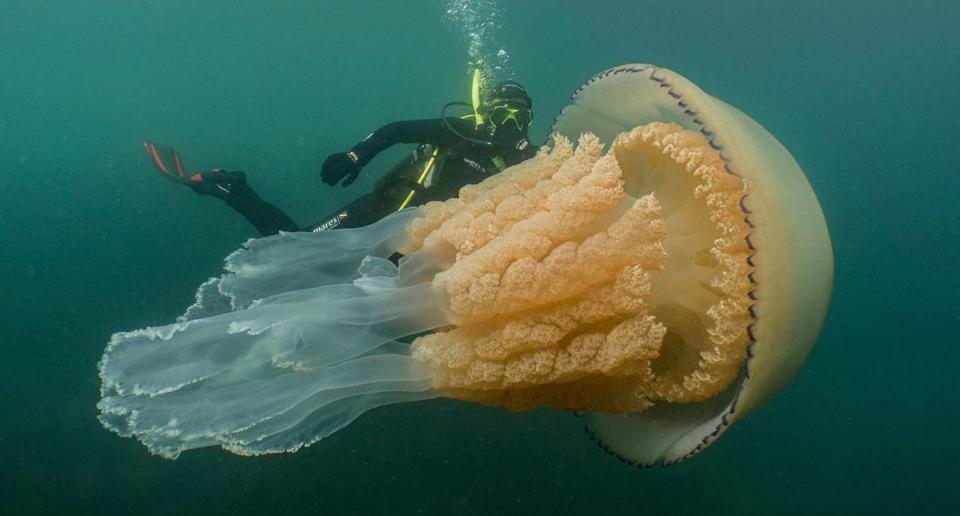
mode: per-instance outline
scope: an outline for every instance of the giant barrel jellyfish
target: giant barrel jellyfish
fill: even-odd
[[[298,450],[340,429],[367,410],[385,404],[446,397],[521,410],[550,407],[590,414],[589,431],[607,450],[634,464],[672,463],[696,454],[780,389],[804,361],[822,326],[832,286],[832,251],[824,218],[810,185],[788,151],[755,121],[669,70],[646,65],[628,65],[601,72],[579,88],[555,122],[552,144],[533,158],[461,191],[458,198],[401,211],[365,228],[316,233],[291,233],[252,240],[226,259],[225,274],[200,286],[195,304],[174,324],[114,334],[99,365],[102,387],[99,419],[109,430],[139,439],[151,452],[173,459],[186,449],[216,445],[246,455]],[[396,251],[404,254],[397,265],[387,259]]]

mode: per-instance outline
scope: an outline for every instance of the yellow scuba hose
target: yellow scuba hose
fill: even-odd
[[[424,167],[422,172],[417,181],[417,185],[422,185],[432,168],[438,153],[438,149],[435,148],[432,153],[431,156]],[[407,207],[417,190],[411,190],[397,211],[399,211]]]

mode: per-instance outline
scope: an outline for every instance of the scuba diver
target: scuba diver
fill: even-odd
[[[537,147],[529,143],[527,131],[533,119],[532,100],[523,86],[511,80],[499,82],[480,102],[479,71],[475,71],[471,103],[451,102],[443,107],[440,118],[393,122],[376,130],[350,149],[328,156],[322,166],[322,179],[326,184],[348,186],[356,180],[363,168],[381,152],[395,144],[418,144],[417,150],[392,168],[377,182],[373,190],[312,225],[300,227],[282,210],[260,198],[248,184],[245,172],[216,169],[191,175],[187,173],[178,154],[170,147],[148,142],[144,144],[158,170],[168,180],[190,187],[194,192],[219,198],[244,217],[265,237],[283,231],[322,231],[364,226],[377,221],[394,211],[432,201],[441,201],[457,196],[460,187],[480,182],[489,176],[536,155]],[[446,110],[455,105],[473,107],[474,114],[463,117],[447,117]]]

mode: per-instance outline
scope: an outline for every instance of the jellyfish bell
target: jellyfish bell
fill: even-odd
[[[227,259],[226,273],[200,286],[196,302],[176,324],[115,334],[101,361],[100,421],[110,430],[139,439],[153,452],[172,459],[187,449],[215,445],[246,455],[296,450],[325,437],[376,406],[442,396],[519,410],[547,407],[594,413],[590,428],[606,449],[638,464],[676,461],[705,447],[729,425],[772,395],[800,365],[821,325],[830,291],[831,253],[825,225],[814,195],[790,155],[760,126],[673,73],[641,64],[602,73],[580,88],[557,120],[553,144],[531,159],[461,191],[457,198],[399,212],[365,228],[319,233],[284,234],[251,241]],[[405,255],[397,264],[387,259],[397,249]]]
[[[764,128],[739,110],[709,95],[676,72],[646,64],[634,64],[615,67],[595,75],[574,92],[571,105],[563,109],[552,130],[570,135],[588,131],[611,143],[620,133],[650,122],[669,122],[702,136],[721,159],[725,172],[742,179],[747,188],[738,205],[749,228],[747,237],[750,291],[747,359],[737,379],[717,398],[691,404],[671,403],[626,416],[595,414],[588,428],[607,450],[640,464],[681,461],[708,446],[733,423],[762,405],[794,375],[815,343],[826,314],[833,281],[833,254],[826,223],[813,189],[789,152]],[[644,167],[628,165],[630,151],[622,151],[627,190],[645,191],[651,187]],[[695,260],[695,253],[685,258]]]

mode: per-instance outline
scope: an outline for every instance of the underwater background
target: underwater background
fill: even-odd
[[[404,514],[585,513],[614,514],[907,514],[960,512],[955,483],[960,471],[960,315],[960,209],[960,92],[960,3],[954,1],[635,1],[462,0],[372,1],[3,0],[0,4],[0,373],[0,514],[69,513],[98,514]],[[635,469],[602,452],[583,432],[582,421],[564,412],[542,410],[522,415],[443,399],[376,409],[324,441],[293,454],[244,459],[215,448],[190,451],[174,462],[151,456],[138,442],[111,434],[96,421],[99,382],[96,365],[112,332],[171,322],[191,302],[196,285],[220,270],[223,258],[256,232],[223,204],[174,186],[156,175],[140,144],[146,139],[177,147],[191,169],[244,170],[260,194],[305,225],[365,192],[410,146],[381,155],[349,189],[325,187],[318,178],[324,156],[345,149],[390,120],[437,117],[445,102],[469,99],[469,63],[480,56],[498,78],[517,78],[535,99],[534,141],[541,141],[572,91],[596,72],[622,63],[647,62],[672,69],[759,121],[794,154],[819,196],[833,239],[837,273],[831,308],[818,344],[799,374],[779,395],[696,458],[669,468]]]

